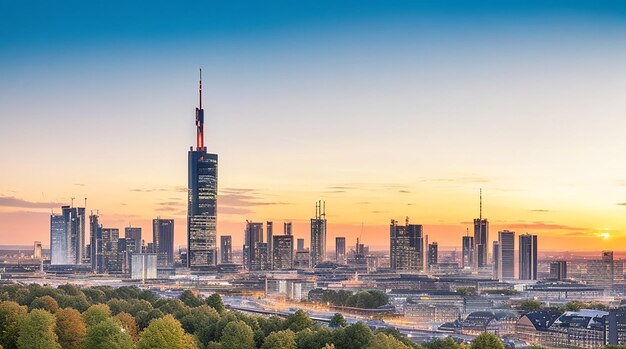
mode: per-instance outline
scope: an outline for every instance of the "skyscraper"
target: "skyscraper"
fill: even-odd
[[[50,236],[51,240],[51,264],[55,265],[62,264],[82,264],[83,259],[86,255],[84,239],[85,239],[85,208],[69,206],[62,206],[62,211],[61,215],[51,214]]]
[[[155,249],[159,257],[159,265],[165,266],[172,266],[174,263],[174,219],[162,219],[158,217],[153,220],[153,242],[155,246]]]
[[[292,235],[292,222],[284,222],[284,235]]]
[[[298,238],[297,241],[297,251],[303,251],[305,250],[304,243],[304,239],[302,238]]]
[[[51,265],[60,265],[69,264],[68,251],[68,247],[67,226],[63,215],[55,214],[51,214],[50,219],[50,243]]]
[[[103,258],[103,272],[110,273],[118,273],[122,271],[121,260],[118,258],[119,254],[119,229],[115,228],[101,228],[102,234]]]
[[[311,260],[310,265],[312,268],[326,259],[326,232],[327,222],[325,216],[325,203],[319,201],[316,205],[316,217],[311,219],[311,224],[310,228],[311,232],[310,249],[310,258]]]
[[[432,265],[438,264],[438,245],[437,241],[432,243],[428,244],[428,265],[429,269]]]
[[[271,221],[267,221],[266,224],[266,242],[268,246],[268,262],[270,266],[270,270],[271,269],[271,265],[273,258],[272,259],[273,239],[273,222]]]
[[[489,225],[487,219],[483,219],[482,214],[482,188],[480,194],[480,214],[478,219],[474,219],[474,251],[475,255],[474,262],[474,270],[488,265],[488,250],[489,238],[488,229]]]
[[[273,261],[272,264],[274,270],[285,270],[292,269],[293,267],[294,252],[293,251],[294,246],[293,241],[293,235],[277,235],[273,237],[273,245],[272,257]]]
[[[218,175],[218,154],[207,153],[204,143],[204,111],[202,107],[202,80],[200,74],[199,106],[196,110],[196,124],[197,142],[195,150],[191,148],[188,153],[188,202],[187,225],[187,266],[193,270],[200,270],[205,269],[216,264],[217,255],[216,249],[217,199]]]
[[[493,241],[493,246],[492,250],[493,262],[492,266],[493,268],[492,278],[498,280],[502,279],[501,272],[501,267],[502,269],[501,260],[501,245],[499,241]]]
[[[514,243],[515,239],[515,232],[506,230],[498,232],[498,239],[500,247],[498,260],[499,262],[499,272],[498,279],[507,280],[511,280],[515,278],[515,267],[514,263],[515,255]]]
[[[247,221],[246,224],[245,236],[243,249],[244,255],[244,264],[245,268],[249,271],[256,270],[260,264],[257,258],[260,258],[258,244],[263,242],[263,223],[258,223]]]
[[[134,227],[128,226],[130,227],[125,227],[125,233],[124,237],[127,239],[131,239],[133,240],[137,250],[136,252],[141,252],[142,240],[142,228],[140,227]]]
[[[462,239],[462,263],[461,263],[463,268],[474,268],[474,244],[472,236],[463,236]]]
[[[94,214],[92,213],[89,218],[90,222],[90,260],[93,273],[100,273],[104,272],[105,268],[104,261],[104,249],[102,237],[102,226],[99,222],[99,218],[98,214]]]
[[[232,252],[232,238],[229,234],[228,236],[221,236],[221,242],[220,246],[221,256],[221,263],[224,264],[228,264],[233,263]]]
[[[347,260],[346,259],[346,238],[344,237],[336,237],[335,252],[335,259],[337,264],[346,264]]]
[[[424,255],[423,254],[423,229],[422,225],[408,224],[408,216],[404,226],[397,225],[397,221],[392,220],[390,226],[390,266],[393,271],[407,271],[414,272],[423,270]]]
[[[556,261],[550,262],[550,279],[557,280],[566,280],[567,278],[567,262],[563,260],[559,261]]]
[[[537,280],[537,235],[532,235],[527,233],[519,236],[519,280]]]

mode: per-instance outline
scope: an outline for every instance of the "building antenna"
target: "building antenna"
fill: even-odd
[[[200,68],[199,71],[200,75],[199,86],[199,108],[202,109],[202,68]]]
[[[480,219],[482,222],[482,188],[480,188],[480,201],[479,199],[480,205],[479,203],[480,207],[479,209],[480,211]]]
[[[73,207],[73,204],[75,197],[71,197],[71,207]]]

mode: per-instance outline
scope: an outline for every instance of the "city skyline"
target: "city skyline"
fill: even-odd
[[[32,245],[33,241],[49,242],[51,207],[59,214],[61,206],[88,198],[86,212],[99,210],[99,223],[108,228],[141,227],[148,242],[154,217],[175,219],[175,247],[186,245],[187,160],[184,153],[194,141],[193,110],[197,104],[197,68],[205,68],[206,148],[220,155],[217,236],[231,235],[234,248],[242,246],[246,221],[293,222],[294,239],[303,237],[309,247],[312,202],[328,202],[326,248],[332,250],[335,237],[345,237],[348,247],[358,238],[376,250],[389,247],[389,220],[409,216],[439,248],[461,247],[461,238],[478,215],[478,190],[484,188],[484,214],[491,228],[487,249],[503,229],[540,236],[542,250],[611,250],[626,243],[626,166],[618,161],[626,142],[620,134],[625,125],[626,70],[622,68],[626,52],[621,48],[626,27],[624,6],[602,2],[592,9],[581,3],[556,2],[559,12],[546,5],[496,5],[492,7],[473,10],[460,8],[455,16],[442,11],[444,5],[371,5],[360,16],[340,6],[334,10],[286,8],[292,19],[270,26],[252,20],[252,14],[243,14],[240,27],[210,22],[205,30],[176,23],[181,30],[162,43],[144,39],[150,35],[136,30],[127,40],[97,23],[79,38],[67,39],[79,16],[68,14],[68,25],[53,21],[50,42],[45,45],[41,29],[20,29],[15,36],[0,33],[0,114],[3,126],[0,130],[0,161],[6,169],[0,172],[0,232],[5,245]],[[1,4],[4,13],[14,14],[4,28],[29,20],[19,5]],[[216,14],[235,15],[234,7],[212,8]],[[276,2],[263,9],[265,14],[278,14]],[[151,29],[159,15],[146,15]],[[474,27],[466,33],[456,20]],[[104,8],[104,18],[111,18],[111,10]],[[124,51],[138,40],[143,45]]]

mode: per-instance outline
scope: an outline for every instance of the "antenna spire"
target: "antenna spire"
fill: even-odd
[[[199,84],[199,109],[202,109],[202,68],[200,68],[199,71],[199,77],[200,75]]]
[[[196,121],[197,137],[197,141],[196,150],[200,151],[204,149],[204,112],[202,108],[202,70],[200,67],[199,93],[199,106],[196,110]]]
[[[481,187],[479,193],[480,198],[479,203],[480,201],[480,219],[482,222],[482,189]]]

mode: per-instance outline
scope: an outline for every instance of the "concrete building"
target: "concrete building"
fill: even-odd
[[[519,236],[519,280],[537,280],[537,235],[524,234]]]
[[[397,221],[392,220],[390,226],[390,268],[395,271],[412,272],[422,271],[424,262],[423,243],[423,229],[422,225],[408,224],[408,217],[404,226],[397,225]]]
[[[153,220],[153,241],[156,251],[159,256],[159,266],[173,266],[174,262],[174,219],[162,219],[159,217]]]
[[[316,213],[315,218],[312,218],[310,222],[310,266],[313,267],[318,264],[324,262],[326,259],[326,246],[327,224],[325,213],[325,202],[319,201],[316,205]]]
[[[131,255],[130,272],[130,276],[132,280],[142,280],[157,279],[157,269],[158,259],[157,254],[153,253],[135,253]]]
[[[232,248],[232,237],[229,235],[224,235],[226,236],[221,236],[220,247],[221,255],[221,259],[220,263],[223,264],[228,264],[233,263]]]
[[[337,264],[346,264],[347,262],[346,249],[346,241],[345,237],[336,237],[335,250],[335,260]]]

